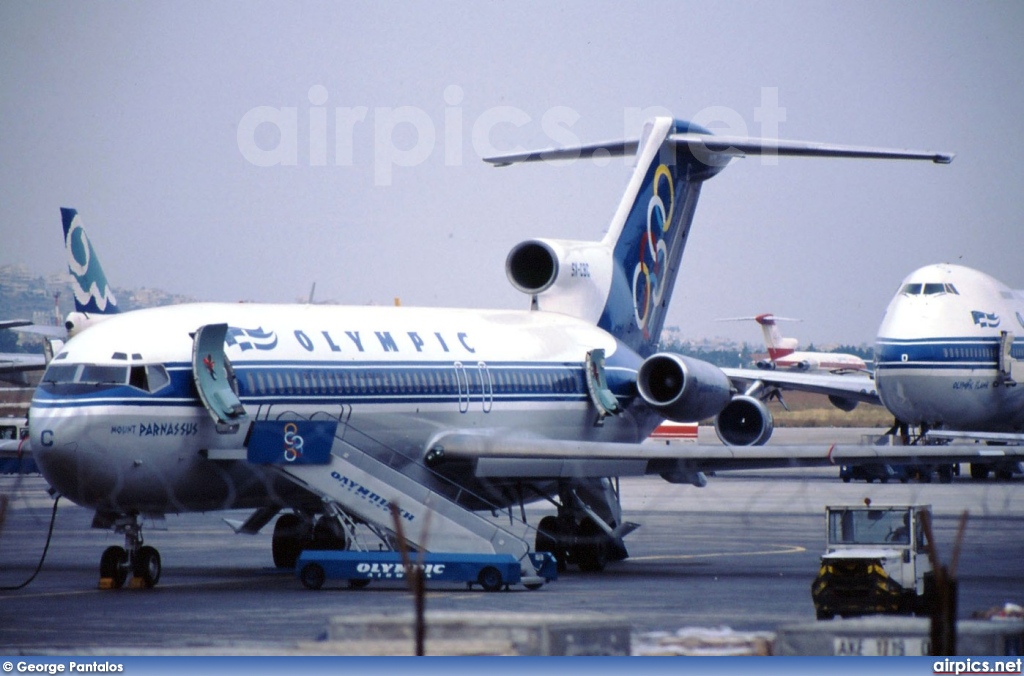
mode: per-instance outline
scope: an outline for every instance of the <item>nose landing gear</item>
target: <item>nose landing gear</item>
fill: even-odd
[[[129,573],[133,576],[129,584],[130,588],[152,588],[158,583],[161,573],[161,560],[158,551],[153,547],[143,545],[142,529],[137,515],[116,518],[113,524],[114,531],[125,535],[125,547],[110,546],[103,552],[100,562],[100,575],[99,588],[104,589],[117,589],[122,587],[128,579]]]

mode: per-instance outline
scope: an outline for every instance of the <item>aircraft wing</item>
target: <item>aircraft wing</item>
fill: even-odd
[[[749,391],[750,387],[759,382],[768,387],[776,387],[783,390],[803,391],[878,405],[882,405],[871,376],[851,374],[847,375],[819,374],[751,369],[721,368],[726,376],[742,391]]]
[[[979,461],[1024,460],[1024,447],[1004,446],[996,447],[965,444],[910,446],[832,445],[821,444],[795,445],[733,446],[693,444],[671,445],[647,445],[604,442],[569,441],[476,432],[451,432],[437,437],[428,452],[428,463],[437,468],[449,460],[475,462],[475,474],[482,478],[549,478],[660,475],[667,480],[680,483],[697,483],[697,473],[725,470],[802,467],[822,467],[871,463],[910,464],[942,462],[946,463]]]
[[[43,336],[47,338],[55,339],[66,340],[68,332],[64,327],[54,325],[36,324],[30,324],[26,325],[20,325],[9,327],[13,330],[22,333],[29,333]]]
[[[46,359],[43,355],[20,353],[0,353],[0,380],[21,385],[27,384],[23,372],[43,370],[46,366]]]

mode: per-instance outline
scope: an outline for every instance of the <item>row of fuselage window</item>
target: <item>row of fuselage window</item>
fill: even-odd
[[[337,395],[350,396],[484,396],[553,394],[566,396],[581,395],[586,392],[582,371],[566,367],[556,368],[495,368],[474,365],[462,367],[366,370],[292,369],[239,369],[238,378],[244,386],[243,396],[280,395],[325,396]]]

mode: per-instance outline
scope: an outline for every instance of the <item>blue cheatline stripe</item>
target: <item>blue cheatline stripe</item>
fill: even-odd
[[[287,362],[253,362],[234,364],[241,401],[253,404],[267,403],[323,405],[338,404],[477,404],[485,400],[493,403],[584,402],[588,400],[583,365],[579,363],[530,363],[502,362],[480,365],[473,363],[456,367],[453,363],[387,362],[348,364],[309,361]],[[167,366],[171,384],[153,394],[128,386],[98,386],[96,392],[82,392],[83,384],[43,384],[36,392],[32,405],[44,408],[79,406],[200,406],[192,380],[191,365],[176,363]]]
[[[946,337],[940,338],[912,340],[892,339],[879,339],[876,343],[876,365],[878,369],[895,368],[977,369],[994,368],[998,360],[999,341],[998,337],[984,338],[962,338]],[[1011,349],[1011,356],[1016,359],[1024,359],[1024,340],[1015,341]]]

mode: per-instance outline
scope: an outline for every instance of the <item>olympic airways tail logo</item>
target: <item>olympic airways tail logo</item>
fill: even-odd
[[[302,455],[304,440],[302,436],[298,434],[298,427],[294,422],[289,422],[284,426],[283,433],[284,450],[283,454],[286,462],[294,462],[299,459]]]
[[[648,326],[653,316],[655,308],[661,303],[664,292],[669,253],[667,239],[672,221],[675,200],[673,178],[668,166],[660,164],[655,171],[653,181],[653,191],[647,206],[646,232],[640,244],[637,262],[634,269],[632,287],[635,319],[645,338],[650,338]]]
[[[76,213],[67,231],[65,245],[68,253],[69,269],[74,279],[73,290],[77,304],[88,307],[91,299],[99,311],[104,313],[108,306],[116,306],[117,301],[109,286],[79,217]]]

